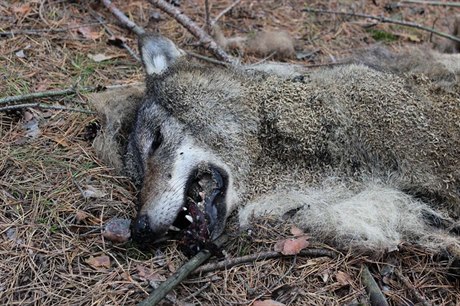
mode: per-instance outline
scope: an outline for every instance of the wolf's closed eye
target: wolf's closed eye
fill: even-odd
[[[155,131],[155,135],[152,142],[149,153],[151,155],[158,149],[161,144],[163,140],[163,137],[161,133],[160,129],[159,129]]]

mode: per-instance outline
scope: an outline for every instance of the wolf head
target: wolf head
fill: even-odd
[[[188,214],[186,203],[191,198],[203,202],[199,208],[206,218],[210,235],[213,239],[222,233],[227,216],[236,201],[231,171],[219,155],[215,154],[205,138],[199,140],[192,131],[200,130],[200,118],[195,122],[184,122],[176,112],[187,112],[190,96],[195,104],[209,104],[209,100],[215,99],[215,92],[210,98],[205,94],[194,94],[189,91],[199,91],[200,79],[193,79],[181,84],[185,78],[194,76],[193,67],[188,64],[183,52],[169,40],[161,36],[147,35],[140,38],[139,46],[146,74],[147,89],[128,143],[126,162],[127,169],[140,186],[139,205],[138,215],[133,223],[132,230],[134,238],[140,241],[150,241],[161,237],[170,229],[175,229],[195,220]],[[220,132],[211,128],[202,132],[218,134]],[[198,87],[194,89],[187,85],[187,82]],[[182,99],[184,104],[181,109]],[[209,127],[213,124],[205,124]]]

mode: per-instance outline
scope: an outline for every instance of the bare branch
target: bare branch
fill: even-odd
[[[406,3],[419,4],[437,6],[442,6],[455,7],[459,7],[460,9],[460,3],[449,2],[433,1],[412,0],[404,0],[400,2],[402,3]]]
[[[402,21],[391,19],[381,16],[377,16],[365,14],[357,13],[352,13],[336,11],[316,9],[312,8],[306,8],[301,11],[317,13],[320,14],[332,14],[337,15],[352,16],[356,17],[373,19],[383,23],[390,23],[419,29],[427,31],[434,34],[451,40],[460,43],[460,38],[443,32],[438,31],[428,27],[420,25],[415,23]]]
[[[63,28],[59,28],[37,29],[29,29],[13,31],[8,31],[0,32],[0,36],[11,36],[24,34],[31,35],[40,35],[44,33],[51,33],[64,32],[75,29],[96,25],[105,24],[102,22],[93,22],[95,23],[90,23],[71,26]]]
[[[26,103],[28,104],[9,105],[11,106],[0,107],[0,112],[14,110],[28,108],[52,109],[55,110],[63,110],[67,111],[84,113],[91,114],[95,114],[95,112],[89,110],[73,108],[69,108],[64,106],[57,106],[40,103]]]
[[[22,95],[12,96],[1,98],[0,99],[0,104],[14,103],[15,102],[30,100],[38,98],[41,98],[57,96],[62,96],[67,95],[74,94],[77,92],[75,87],[72,87],[67,89],[61,90],[55,90],[39,92],[31,93]]]
[[[362,269],[361,280],[367,291],[369,295],[370,301],[371,306],[389,306],[389,305],[384,295],[380,289],[378,285],[372,276],[367,266],[363,265]]]
[[[170,277],[160,285],[150,294],[148,298],[138,304],[138,306],[147,306],[156,305],[160,301],[173,289],[181,282],[192,272],[200,265],[209,258],[211,257],[211,253],[207,250],[203,250],[192,258],[181,267]],[[221,247],[228,239],[227,235],[223,235],[216,240],[214,242],[217,247]]]
[[[36,99],[43,98],[58,96],[63,96],[75,94],[79,92],[86,92],[101,91],[105,89],[111,89],[127,87],[142,84],[144,83],[135,83],[133,84],[112,85],[104,86],[98,86],[78,88],[75,86],[66,89],[60,90],[55,90],[45,91],[30,93],[22,95],[11,96],[0,98],[0,104],[5,104]]]
[[[209,0],[205,0],[205,29],[209,34],[209,32],[211,28],[210,11]]]
[[[288,257],[288,255],[284,255],[279,252],[273,251],[264,252],[243,256],[239,257],[225,260],[220,262],[207,264],[195,270],[192,274],[197,274],[230,268],[234,266],[243,264],[249,262],[253,262],[258,260],[262,260],[274,258],[284,257]],[[332,251],[324,249],[305,249],[295,256],[299,256],[318,257],[325,256],[333,258],[337,255]]]
[[[145,33],[145,30],[132,21],[109,0],[102,0],[102,2],[106,8],[108,8],[112,13],[120,22],[120,23],[128,29],[132,31],[137,35],[139,36]]]
[[[412,285],[408,278],[405,277],[402,273],[402,272],[396,269],[395,268],[395,273],[399,279],[403,282],[405,286],[409,288],[412,293],[418,301],[420,303],[424,306],[432,306],[432,304],[425,299],[415,287],[416,286]]]
[[[173,6],[162,0],[149,0],[150,3],[159,8],[175,19],[181,24],[192,34],[199,39],[200,43],[204,45],[204,47],[210,50],[217,58],[221,60],[232,64],[236,64],[236,60],[229,55],[206,33],[194,22],[187,16],[181,12]],[[102,0],[107,1],[109,0]]]

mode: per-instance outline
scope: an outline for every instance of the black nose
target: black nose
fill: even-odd
[[[142,242],[148,240],[152,238],[153,234],[150,228],[148,216],[146,215],[138,215],[133,222],[131,227],[132,237],[135,241]]]

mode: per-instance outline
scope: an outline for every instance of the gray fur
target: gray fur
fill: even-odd
[[[147,76],[145,94],[128,147],[127,169],[141,185],[140,214],[148,214],[152,231],[161,234],[169,226],[183,203],[179,201],[183,195],[184,181],[191,167],[211,162],[224,169],[230,176],[225,209],[221,210],[220,225],[214,234],[221,234],[227,216],[235,206],[247,206],[240,211],[240,221],[247,226],[252,216],[271,213],[281,217],[289,212],[297,211],[292,218],[298,225],[311,231],[320,239],[330,239],[342,246],[379,250],[395,248],[402,241],[414,241],[428,246],[458,244],[458,238],[433,230],[423,217],[426,212],[439,217],[458,219],[460,210],[460,118],[459,71],[451,71],[433,57],[425,65],[437,65],[439,75],[414,73],[409,68],[399,72],[394,67],[402,67],[405,58],[399,57],[400,65],[368,67],[360,63],[308,72],[301,78],[292,79],[241,68],[225,68],[198,64],[183,56],[168,62],[168,68]],[[162,143],[154,153],[149,153],[151,143],[158,137],[160,131]],[[185,157],[188,165],[180,164]],[[416,63],[422,66],[425,59]]]

